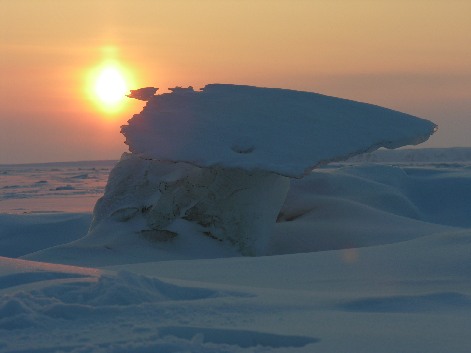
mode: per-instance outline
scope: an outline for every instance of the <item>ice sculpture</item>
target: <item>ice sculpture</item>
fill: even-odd
[[[424,142],[437,129],[433,123],[402,113],[372,105],[311,93],[290,90],[231,85],[211,84],[200,91],[177,87],[165,94],[154,95],[157,89],[150,87],[133,91],[130,97],[148,101],[141,113],[134,116],[121,130],[132,154],[125,154],[110,175],[105,194],[96,204],[90,236],[99,237],[106,233],[106,227],[112,223],[132,224],[129,237],[137,236],[150,241],[170,244],[190,228],[194,234],[234,247],[242,255],[262,255],[289,187],[289,178],[300,178],[318,165],[343,159],[382,147],[392,148]]]

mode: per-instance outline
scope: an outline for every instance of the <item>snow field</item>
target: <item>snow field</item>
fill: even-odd
[[[464,163],[433,166],[413,162],[412,166],[343,164],[317,170],[305,178],[293,181],[269,244],[271,256],[241,257],[210,239],[201,240],[191,233],[182,241],[154,242],[150,247],[147,240],[125,242],[126,222],[120,224],[125,229],[121,238],[110,233],[109,238],[86,243],[72,242],[87,233],[91,214],[36,213],[0,216],[0,271],[0,352],[131,352],[293,352],[468,352],[471,342],[469,335],[471,304],[471,233],[469,220],[471,188],[471,169]],[[23,256],[29,250],[37,252]]]

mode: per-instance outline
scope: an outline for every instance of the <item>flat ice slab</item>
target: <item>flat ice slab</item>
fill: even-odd
[[[391,148],[418,144],[426,140],[436,130],[436,125],[429,121],[378,106],[312,93],[291,90],[222,84],[211,84],[198,91],[191,89],[174,89],[169,93],[149,97],[146,105],[141,113],[136,115],[121,128],[131,152],[143,157],[164,161],[178,161],[190,163],[202,167],[217,166],[250,170],[264,170],[291,177],[300,177],[319,164],[346,159],[354,155],[382,147]]]

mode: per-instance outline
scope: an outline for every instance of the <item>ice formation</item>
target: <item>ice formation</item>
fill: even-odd
[[[200,168],[184,163],[174,163],[145,160],[131,154],[124,154],[117,166],[111,172],[104,196],[96,204],[90,232],[97,233],[95,227],[110,222],[134,222],[137,228],[133,230],[137,235],[150,241],[167,242],[178,236],[179,232],[191,231],[214,240],[235,246],[240,253],[247,255],[263,254],[271,233],[271,229],[284,200],[289,187],[289,179],[269,172],[261,171],[248,172],[241,169],[228,169],[220,167]]]
[[[134,116],[122,129],[131,153],[153,160],[186,162],[201,167],[219,166],[249,170],[264,170],[291,177],[301,177],[315,166],[335,160],[341,160],[360,153],[374,150],[381,147],[393,148],[425,142],[437,127],[433,123],[402,113],[373,105],[307,92],[279,89],[220,84],[211,84],[198,91],[188,88],[174,88],[172,92],[151,97],[142,112]]]
[[[277,217],[289,188],[289,178],[300,178],[320,164],[343,159],[382,147],[392,148],[424,142],[437,128],[433,123],[406,114],[367,104],[312,93],[289,90],[230,85],[212,84],[199,91],[188,88],[175,87],[170,93],[155,95],[156,89],[151,87],[133,91],[130,97],[148,101],[141,113],[134,116],[122,129],[131,153],[124,155],[110,176],[105,194],[95,207],[90,236],[96,237],[110,232],[110,222],[132,224],[132,235],[156,242],[171,243],[190,227],[192,232],[233,247],[245,255],[263,255]]]

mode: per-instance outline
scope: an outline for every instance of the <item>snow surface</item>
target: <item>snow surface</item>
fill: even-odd
[[[392,148],[418,144],[427,140],[436,128],[435,124],[406,114],[372,105],[318,94],[291,90],[222,84],[211,84],[196,92],[191,88],[176,88],[170,93],[146,97],[147,103],[141,113],[137,114],[121,128],[131,152],[146,158],[162,161],[187,162],[200,167],[216,166],[249,170],[264,170],[291,177],[302,177],[314,167],[328,162],[346,159],[351,156],[383,147]]]
[[[206,247],[211,243],[191,243],[194,255],[205,251],[206,258],[160,259],[164,251],[158,243],[149,248],[139,244],[115,244],[110,248],[53,248],[18,258],[25,243],[34,251],[68,241],[86,234],[91,214],[49,213],[0,214],[0,290],[0,352],[124,352],[128,353],[165,352],[362,352],[438,352],[469,352],[471,319],[471,205],[471,163],[427,163],[411,162],[405,165],[346,163],[319,169],[302,179],[293,181],[270,243],[271,257],[242,257]],[[55,190],[50,190],[60,206],[75,202],[73,194],[55,195]],[[51,180],[58,171],[50,170],[50,176],[43,174],[40,179]],[[22,166],[10,167],[10,173],[18,173]],[[21,178],[34,178],[32,170]],[[44,193],[37,198],[48,198]]]

